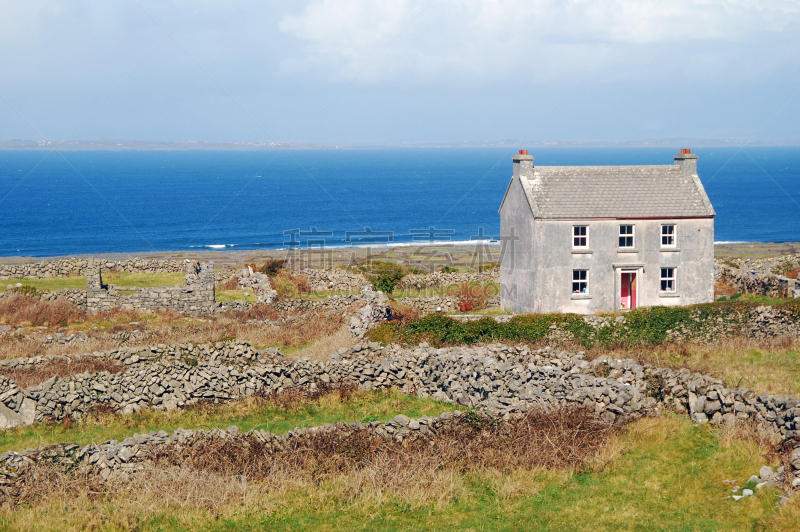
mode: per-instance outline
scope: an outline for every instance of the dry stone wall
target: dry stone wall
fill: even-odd
[[[186,271],[185,286],[173,287],[154,287],[150,288],[124,287],[102,284],[101,263],[91,260],[87,272],[86,310],[93,314],[117,308],[139,310],[158,310],[171,309],[194,316],[210,315],[216,306],[213,263],[185,262]],[[124,295],[119,293],[124,290],[132,290],[134,294]]]
[[[94,259],[76,258],[70,258],[53,261],[46,261],[18,264],[0,264],[0,279],[9,279],[26,277],[37,278],[46,278],[76,276],[85,276],[89,270],[89,261]],[[134,258],[123,260],[100,260],[100,266],[106,269],[139,273],[145,272],[154,273],[178,273],[184,271],[184,261],[173,259],[147,259]]]
[[[346,293],[351,292],[360,292],[366,286],[372,285],[370,282],[363,274],[359,273],[337,268],[331,269],[305,269],[300,272],[307,277],[310,287],[312,291],[330,291]]]
[[[720,380],[685,369],[675,370],[606,357],[586,361],[583,353],[501,345],[436,349],[424,344],[412,349],[363,343],[333,355],[327,363],[285,360],[277,350],[259,352],[244,342],[196,346],[157,346],[144,349],[111,351],[104,355],[122,361],[127,369],[119,374],[98,373],[56,378],[23,391],[7,379],[0,379],[0,413],[5,427],[67,417],[79,418],[101,404],[126,414],[144,408],[171,409],[205,400],[228,400],[257,393],[279,393],[290,388],[314,389],[321,384],[355,383],[363,390],[397,387],[408,393],[473,407],[491,417],[505,417],[533,409],[581,405],[609,424],[622,423],[642,415],[668,409],[690,416],[696,423],[721,424],[754,419],[782,436],[786,442],[800,439],[800,400],[764,393],[758,395],[745,387],[727,388]],[[104,444],[99,455],[92,448],[61,447],[66,452],[75,452],[75,459],[115,471],[137,461],[137,445],[169,441],[167,433]],[[392,437],[407,428],[410,432],[433,420],[412,422],[403,416],[392,423],[368,425]],[[800,474],[800,449],[792,453],[789,483]],[[2,457],[10,468],[19,466],[19,455],[7,453]],[[281,442],[280,437],[259,432],[249,435]],[[198,433],[179,432],[172,438],[191,438]],[[29,452],[30,460],[38,460],[36,452]]]
[[[769,273],[764,273],[732,267],[717,263],[715,267],[715,280],[730,284],[740,293],[758,294],[773,297],[779,297],[800,298],[800,284],[796,280]]]
[[[427,274],[411,274],[404,277],[398,285],[398,289],[415,289],[420,290],[428,288],[438,288],[472,282],[483,284],[491,282],[495,283],[499,283],[499,269],[493,269],[483,272],[472,272],[452,273],[438,272]]]

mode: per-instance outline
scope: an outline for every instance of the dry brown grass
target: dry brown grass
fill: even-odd
[[[69,303],[61,301],[57,302],[43,301],[33,295],[15,294],[10,297],[0,298],[0,323],[15,327],[24,326],[65,326],[85,318],[85,313],[75,306]]]
[[[109,337],[99,338],[92,338],[87,341],[67,344],[44,344],[37,340],[12,336],[8,336],[0,339],[0,359],[26,358],[38,356],[76,354],[113,349],[119,347],[118,343]]]
[[[307,276],[300,274],[292,274],[288,269],[283,269],[278,272],[278,274],[270,278],[273,289],[277,291],[279,299],[290,299],[299,297],[302,293],[308,293],[311,291],[309,282]]]
[[[11,379],[22,389],[37,385],[53,377],[64,377],[85,372],[96,372],[107,371],[115,374],[124,371],[125,366],[117,360],[90,357],[69,361],[53,361],[40,364],[24,369],[4,369],[1,374]]]
[[[489,306],[489,301],[491,296],[497,293],[497,286],[491,284],[481,285],[464,282],[452,289],[451,294],[459,298],[461,302],[466,302],[470,304],[472,310],[478,310],[483,309]]]
[[[715,297],[728,296],[736,294],[737,290],[735,286],[730,283],[726,283],[718,280],[715,284]]]
[[[227,290],[239,290],[239,280],[238,276],[234,276],[223,284],[221,284],[219,289],[224,291]]]
[[[464,473],[488,476],[503,498],[536,493],[544,471],[567,472],[584,467],[589,457],[617,430],[597,422],[581,409],[566,409],[550,412],[534,412],[520,419],[496,424],[476,416],[466,417],[439,430],[434,440],[408,438],[403,444],[376,436],[372,431],[343,428],[332,433],[311,434],[308,438],[290,440],[284,449],[271,451],[255,438],[237,437],[196,439],[192,445],[163,445],[146,449],[151,459],[145,471],[125,481],[103,484],[85,468],[67,474],[54,467],[35,466],[4,491],[5,510],[24,511],[24,505],[55,505],[65,508],[98,507],[111,502],[120,512],[118,519],[130,526],[131,515],[165,509],[182,512],[207,511],[223,515],[233,510],[232,506],[256,505],[268,508],[287,503],[300,492],[337,505],[374,505],[391,499],[415,507],[433,505],[439,507],[452,503],[464,488]]]
[[[647,348],[622,348],[614,349],[596,348],[588,351],[588,358],[595,358],[601,355],[609,355],[618,358],[632,358],[643,364],[648,363],[658,367],[667,367],[676,369],[685,368],[721,379],[730,387],[746,386],[759,393],[766,391],[772,393],[800,396],[800,338],[787,336],[757,340],[740,336],[736,336],[705,345],[689,343],[670,343]]]
[[[392,300],[392,321],[401,325],[403,325],[411,321],[420,317],[420,311],[412,308],[407,305],[403,305],[395,306],[395,304]]]
[[[297,350],[286,353],[286,356],[293,359],[297,359],[305,357],[312,361],[319,362],[323,362],[329,360],[331,354],[338,351],[341,348],[350,348],[356,341],[350,333],[349,327],[343,326],[337,331],[329,335],[323,336],[312,342],[308,345]]]

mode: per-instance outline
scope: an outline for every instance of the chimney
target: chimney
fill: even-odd
[[[519,150],[519,154],[514,156],[512,159],[513,163],[513,177],[518,177],[533,178],[533,163],[534,157],[529,155],[527,150]]]
[[[688,176],[697,175],[697,160],[698,156],[695,154],[691,154],[691,149],[681,149],[679,154],[674,155],[674,164],[680,167],[684,176]]]

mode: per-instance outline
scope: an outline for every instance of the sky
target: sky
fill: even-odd
[[[549,141],[624,141],[666,138],[728,139],[737,142],[800,142],[800,2],[777,0],[301,0],[286,1],[256,0],[0,0],[0,140],[81,140],[220,141],[343,144],[444,143],[512,140]]]

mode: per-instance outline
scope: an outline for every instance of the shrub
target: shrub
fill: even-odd
[[[498,286],[491,283],[483,285],[476,283],[469,283],[465,282],[450,290],[450,294],[459,298],[460,302],[465,302],[470,303],[473,310],[477,310],[485,308],[489,306],[490,298],[498,293]]]
[[[294,275],[286,270],[281,270],[276,276],[272,277],[271,282],[272,286],[278,293],[279,299],[286,299],[297,298],[301,294],[310,292],[310,286],[308,279],[305,275]]]
[[[446,266],[448,265],[441,267],[441,272],[444,273],[457,273],[458,269],[456,267]]]
[[[39,291],[36,287],[29,285],[24,285],[12,288],[11,291],[19,294],[31,296],[36,296],[41,295]]]
[[[680,331],[689,337],[701,337],[710,329],[718,327],[720,323],[725,323],[729,331],[734,332],[743,325],[758,303],[738,300],[734,295],[728,301],[684,307],[655,307],[636,309],[626,313],[624,321],[619,323],[612,319],[607,326],[595,328],[590,325],[580,316],[573,314],[530,314],[515,316],[506,323],[499,323],[488,317],[472,322],[463,323],[443,315],[432,315],[402,323],[383,324],[366,333],[370,340],[385,343],[397,343],[412,345],[425,341],[436,347],[451,345],[468,345],[501,341],[535,343],[544,340],[553,328],[569,333],[574,342],[587,349],[597,346],[606,347],[652,346],[671,342],[670,331]],[[791,300],[774,307],[778,310],[788,311],[795,320],[800,320],[800,301]]]
[[[259,272],[270,276],[271,277],[275,276],[285,268],[286,261],[283,259],[270,259],[257,269]]]
[[[13,326],[27,325],[32,326],[64,326],[80,320],[85,319],[86,315],[82,310],[68,302],[60,301],[43,301],[35,296],[17,293],[9,297],[0,298],[0,322]]]
[[[412,308],[407,305],[403,305],[392,309],[392,313],[393,317],[392,322],[399,324],[405,324],[411,321],[420,317],[420,312],[417,310]]]
[[[370,280],[374,289],[385,293],[386,294],[391,294],[402,279],[405,273],[403,266],[399,264],[382,261],[371,261],[357,265],[357,269],[366,275]]]

